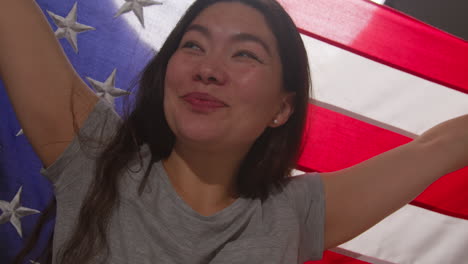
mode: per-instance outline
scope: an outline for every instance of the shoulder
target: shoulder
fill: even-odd
[[[314,197],[319,198],[323,193],[323,184],[322,179],[320,174],[316,172],[311,172],[313,173],[308,173],[290,177],[288,181],[285,186],[283,191],[285,195],[294,196],[307,196],[312,198]]]
[[[308,218],[307,217],[311,211],[315,211],[315,213],[322,214],[325,202],[324,188],[321,176],[320,174],[313,172],[291,177],[283,189],[281,194],[290,204],[297,214],[300,219]]]
[[[110,134],[115,132],[115,128],[121,124],[122,120],[120,116],[108,102],[102,99],[100,99],[96,104],[93,110],[90,114],[85,122],[79,132],[81,134],[88,134],[93,135],[93,131],[94,132],[100,131],[101,133],[95,136],[106,134]]]
[[[289,206],[289,208],[283,208],[282,213],[288,212],[295,215],[292,217],[288,214],[281,216],[287,216],[288,219],[292,218],[296,219],[300,234],[299,249],[300,259],[304,261],[315,259],[321,259],[324,248],[324,234],[325,212],[325,202],[324,187],[320,173],[307,173],[300,175],[291,177],[287,182],[281,191],[271,196],[277,205],[281,199],[281,204]]]
[[[281,200],[293,207],[300,216],[304,214],[307,209],[315,203],[318,207],[322,207],[324,202],[324,187],[320,173],[313,172],[289,177],[282,186],[281,188],[274,188],[268,199],[277,202]]]
[[[90,174],[93,163],[97,157],[115,134],[122,121],[120,116],[118,115],[110,104],[101,98],[96,104],[74,137],[65,149],[53,163],[46,168],[41,168],[41,173],[54,183],[59,185],[68,184],[70,179],[77,178],[82,178],[81,174]],[[65,177],[62,175],[68,175]]]

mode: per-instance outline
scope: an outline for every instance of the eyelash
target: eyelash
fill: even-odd
[[[252,59],[253,59],[261,63],[263,63],[263,61],[259,59],[260,58],[251,52],[243,50],[242,50],[237,52],[232,56],[234,57],[238,56],[242,57],[246,57]],[[198,50],[203,51],[203,49],[197,44],[192,41],[187,41],[180,47],[185,48],[192,49],[196,47]],[[242,56],[245,55],[247,56]]]
[[[191,49],[195,47],[194,46],[198,48],[199,50],[203,50],[200,46],[195,43],[191,41],[189,41],[185,42],[182,46],[182,48],[187,48]]]
[[[263,63],[263,61],[262,61],[254,54],[248,51],[240,51],[233,55],[235,56],[239,56],[244,57],[242,56],[243,54],[247,55],[247,57],[255,60],[261,63]]]

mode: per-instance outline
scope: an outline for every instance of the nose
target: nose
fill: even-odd
[[[198,66],[193,77],[194,81],[203,82],[201,83],[209,85],[207,84],[223,85],[226,83],[227,79],[227,75],[225,71],[223,66],[222,66],[218,63],[211,61],[205,61]]]

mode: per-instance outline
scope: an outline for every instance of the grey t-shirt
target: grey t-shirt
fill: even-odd
[[[295,176],[281,192],[272,193],[263,203],[258,199],[239,198],[229,206],[211,216],[200,215],[184,202],[172,186],[160,161],[153,166],[144,191],[140,197],[137,190],[145,169],[138,170],[140,164],[136,162],[129,165],[132,170],[124,173],[120,186],[120,203],[112,216],[108,232],[110,255],[107,262],[115,264],[184,263],[240,264],[251,263],[302,263],[309,260],[321,259],[324,246],[324,196],[322,183],[318,173]],[[55,262],[58,250],[68,239],[75,225],[81,204],[93,176],[95,162],[91,151],[83,151],[83,146],[76,137],[55,163],[40,172],[53,182],[57,203],[57,215],[55,228],[53,253]],[[120,121],[119,117],[108,104],[100,100],[79,132],[95,138],[106,137],[114,132]],[[141,151],[144,169],[151,158],[148,146],[142,146]]]

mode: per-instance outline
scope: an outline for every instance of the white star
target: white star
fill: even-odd
[[[22,190],[22,185],[11,202],[3,201],[5,200],[0,200],[0,208],[3,212],[0,216],[0,224],[3,224],[9,221],[14,226],[20,237],[22,237],[22,230],[21,225],[20,218],[30,215],[40,213],[40,211],[30,208],[22,207],[20,203],[20,198]]]
[[[86,77],[86,78],[94,89],[95,89],[98,96],[103,98],[113,105],[114,105],[114,101],[115,97],[117,97],[130,94],[126,91],[115,87],[115,81],[116,69],[113,70],[113,71],[104,83],[95,80],[89,77]]]
[[[23,131],[23,129],[21,129],[17,132],[16,137],[17,137],[24,134]]]
[[[62,16],[57,15],[50,11],[47,11],[49,15],[54,21],[58,28],[55,32],[55,36],[60,39],[61,38],[66,38],[77,54],[78,50],[77,41],[77,34],[90,30],[95,30],[95,28],[75,22],[77,21],[77,3],[75,2],[74,6],[68,14],[66,18],[60,17]]]
[[[151,0],[124,0],[126,1],[118,11],[114,17],[120,16],[120,15],[128,12],[131,11],[136,15],[140,22],[143,27],[144,27],[143,7],[154,5],[162,5],[162,3],[160,2],[155,1]]]

